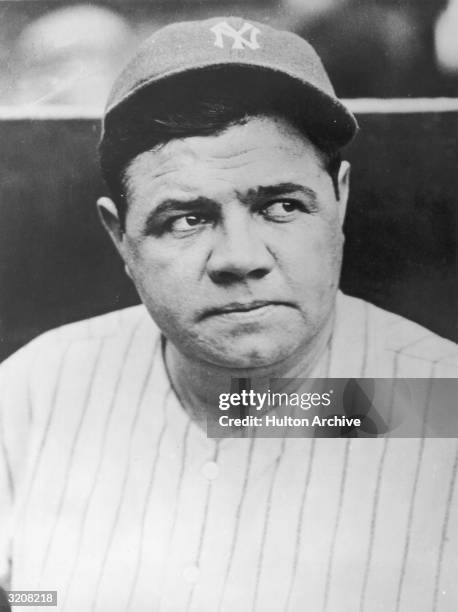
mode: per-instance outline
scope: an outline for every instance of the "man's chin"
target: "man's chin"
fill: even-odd
[[[274,367],[283,362],[294,354],[297,348],[295,344],[280,343],[266,339],[260,339],[248,341],[243,341],[239,339],[238,341],[229,343],[228,346],[221,345],[217,347],[213,347],[212,351],[206,353],[205,360],[211,364],[220,367],[233,371],[242,371],[248,373],[253,370],[276,368]]]

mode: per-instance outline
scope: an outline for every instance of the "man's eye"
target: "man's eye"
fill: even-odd
[[[269,219],[282,221],[291,219],[297,211],[303,211],[304,207],[298,202],[285,200],[283,201],[277,201],[269,204],[263,207],[261,211],[262,216]]]
[[[208,222],[208,219],[202,215],[190,214],[175,219],[171,221],[169,227],[171,231],[180,232],[185,232],[191,230],[197,226],[202,225]]]

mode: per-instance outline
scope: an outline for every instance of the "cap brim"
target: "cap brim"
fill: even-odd
[[[104,121],[104,132],[110,129],[110,125],[121,122],[140,121],[136,109],[145,107],[145,98],[150,102],[146,106],[153,112],[155,101],[160,101],[162,86],[167,83],[170,87],[182,80],[184,76],[191,81],[194,74],[208,73],[209,82],[214,71],[226,70],[228,79],[233,79],[233,86],[237,88],[237,79],[240,74],[251,73],[264,76],[267,87],[272,79],[288,84],[288,96],[294,95],[294,105],[303,108],[303,120],[309,134],[322,146],[328,149],[339,149],[348,144],[354,137],[358,129],[358,125],[354,115],[337,98],[327,94],[309,82],[288,71],[276,69],[262,64],[230,63],[223,63],[209,63],[190,69],[177,70],[143,81],[121,101],[107,109]],[[278,90],[274,93],[278,96]]]

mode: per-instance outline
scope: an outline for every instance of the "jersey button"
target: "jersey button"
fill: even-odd
[[[204,464],[201,471],[203,475],[207,480],[211,481],[217,478],[217,477],[219,473],[219,469],[218,465],[214,462],[213,461],[209,461]]]
[[[199,568],[196,566],[187,566],[183,571],[183,576],[184,580],[190,584],[192,584],[196,583],[199,577]]]

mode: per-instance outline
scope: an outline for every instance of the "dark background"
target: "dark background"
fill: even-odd
[[[107,192],[98,174],[96,150],[99,129],[97,120],[33,120],[0,122],[0,347],[0,360],[39,333],[62,324],[134,304],[138,299],[108,238],[101,228],[95,209],[95,199]],[[351,196],[346,224],[346,242],[342,286],[344,290],[411,319],[448,338],[458,340],[457,317],[457,216],[458,184],[456,135],[458,131],[458,112],[386,114],[362,114],[358,116],[361,132],[346,154],[353,164]]]

